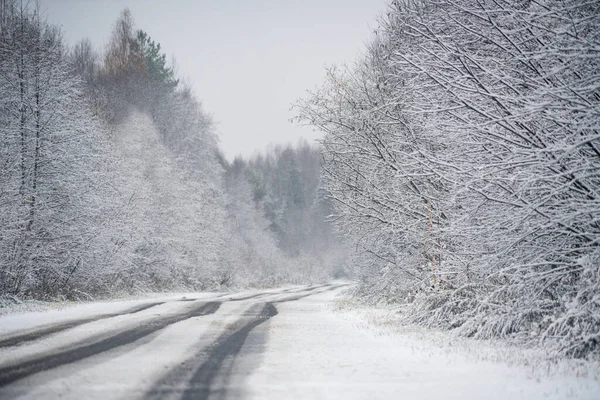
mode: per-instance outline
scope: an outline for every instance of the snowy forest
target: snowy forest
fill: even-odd
[[[59,28],[46,22],[40,10],[16,0],[0,0],[0,295],[42,299],[65,298],[80,300],[123,293],[175,290],[228,290],[346,278],[357,282],[352,294],[362,303],[395,305],[404,321],[479,339],[503,338],[526,344],[541,344],[555,356],[600,357],[600,3],[581,0],[393,0],[382,13],[370,43],[355,63],[328,68],[326,81],[294,105],[295,123],[308,124],[324,134],[319,144],[276,145],[259,154],[229,162],[221,152],[215,126],[197,94],[184,82],[152,33],[139,28],[127,8],[115,21],[107,48],[97,50],[87,38],[68,47]]]
[[[68,48],[58,27],[46,23],[37,8],[23,7],[21,1],[3,0],[0,4],[0,132],[0,293],[19,297],[84,299],[99,295],[176,289],[217,290],[325,280],[335,271],[342,274],[344,252],[324,219],[332,206],[324,193],[319,191],[319,149],[304,143],[287,147],[276,147],[249,160],[237,159],[231,164],[221,154],[213,125],[192,90],[180,81],[157,41],[135,26],[132,14],[126,9],[115,22],[107,49],[100,53],[85,39]]]

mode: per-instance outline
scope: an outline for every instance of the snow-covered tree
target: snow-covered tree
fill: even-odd
[[[410,321],[456,329],[464,335],[480,337],[496,336],[538,338],[562,353],[579,356],[598,351],[598,273],[600,139],[597,133],[600,105],[597,40],[599,23],[598,5],[582,1],[425,1],[392,1],[363,62],[341,73],[332,71],[325,86],[298,106],[302,119],[324,130],[324,182],[336,202],[339,228],[362,250],[363,295],[376,300],[411,301]]]
[[[105,242],[110,234],[106,220],[113,211],[109,199],[112,193],[110,158],[101,125],[93,116],[82,94],[82,82],[72,71],[59,30],[40,19],[39,10],[30,10],[16,1],[4,4],[0,42],[0,84],[3,88],[0,103],[2,108],[0,164],[4,165],[0,190],[2,222],[0,237],[2,274],[0,280],[3,292],[54,294],[68,289],[73,277],[98,261],[100,254],[108,255],[114,250]]]

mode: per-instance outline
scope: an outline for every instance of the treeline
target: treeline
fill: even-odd
[[[356,246],[355,263],[361,282],[356,294],[367,301],[405,303],[403,315],[407,321],[453,330],[461,335],[479,338],[508,337],[522,342],[543,344],[551,353],[580,357],[600,355],[600,324],[600,90],[599,3],[575,0],[511,1],[445,1],[396,0],[391,3],[364,57],[353,68],[331,70],[323,87],[298,104],[300,118],[323,130],[324,184],[333,197],[338,229]]]
[[[0,0],[0,295],[39,298],[80,298],[124,292],[179,289],[220,289],[308,281],[315,275],[317,252],[307,257],[291,250],[279,239],[295,228],[289,219],[275,231],[272,218],[266,216],[255,185],[248,180],[250,167],[241,175],[221,156],[213,124],[190,88],[180,82],[161,48],[145,31],[136,29],[130,12],[126,9],[115,22],[107,49],[99,54],[87,39],[68,49],[58,28],[45,22],[38,9],[30,8],[15,0]],[[298,181],[280,182],[281,186],[269,188],[276,198],[291,185],[311,185],[319,175],[316,149],[289,149],[290,153],[312,152],[310,172],[301,174]],[[277,215],[289,213],[289,204],[279,206]]]
[[[327,218],[334,212],[328,193],[321,188],[320,173],[321,152],[319,147],[301,141],[295,146],[275,146],[262,153],[256,154],[247,160],[237,157],[227,169],[226,178],[228,185],[235,186],[246,185],[255,207],[264,217],[268,227],[278,246],[286,256],[300,263],[312,279],[321,280],[333,277],[347,277],[349,272],[345,263],[347,251],[339,236],[333,231],[333,227]],[[237,198],[248,198],[246,194]]]

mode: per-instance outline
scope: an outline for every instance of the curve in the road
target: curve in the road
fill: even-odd
[[[255,298],[267,296],[273,293],[258,293],[260,294],[256,294],[240,297],[234,298],[232,297],[228,300],[232,301],[241,301]]]
[[[275,292],[266,292],[250,295],[239,297],[230,297],[228,301],[241,301],[245,300],[263,298],[269,296],[274,296],[286,294],[294,294],[299,293],[310,292],[312,293],[308,295],[315,294],[311,292],[313,292],[319,288],[333,286],[330,284],[325,284],[321,285],[315,285],[307,287],[295,288],[291,288],[282,290]]]
[[[348,286],[348,284],[340,284],[336,285],[322,285],[310,290],[308,293],[302,294],[294,294],[279,300],[273,300],[272,303],[282,303],[291,301],[295,301],[306,297],[330,291],[337,289],[341,287]],[[327,287],[321,290],[315,291],[318,289],[323,287]],[[302,292],[297,292],[300,293]]]

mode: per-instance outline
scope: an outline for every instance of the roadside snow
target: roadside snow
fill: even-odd
[[[526,369],[529,376],[535,379],[559,378],[569,376],[573,377],[588,378],[600,382],[600,363],[576,359],[564,359],[560,360],[552,359],[543,349],[527,348],[501,340],[494,341],[488,340],[484,341],[460,337],[450,332],[428,329],[413,325],[407,325],[400,322],[398,317],[397,310],[392,309],[369,307],[352,302],[345,298],[337,299],[331,303],[332,309],[341,317],[361,328],[379,336],[394,336],[401,340],[409,342],[411,346],[424,351],[428,351],[432,348],[451,357],[455,355],[465,356],[471,361],[492,361]]]
[[[270,334],[261,365],[246,379],[247,397],[253,399],[406,399],[546,399],[600,399],[600,383],[595,379],[569,376],[534,376],[529,368],[481,358],[460,348],[454,349],[451,341],[444,345],[424,331],[411,334],[400,334],[366,319],[364,311],[349,310],[337,313],[332,305],[335,293],[327,292],[294,302],[278,304],[279,314],[270,321]]]

